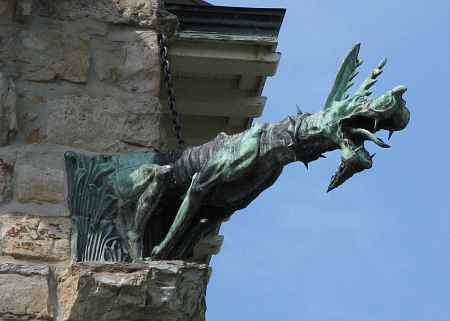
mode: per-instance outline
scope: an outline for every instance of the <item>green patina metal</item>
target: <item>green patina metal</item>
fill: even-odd
[[[373,156],[368,153],[363,144],[368,139],[383,148],[389,148],[387,144],[374,134],[381,130],[387,130],[389,135],[406,127],[409,121],[409,112],[402,97],[407,87],[399,86],[376,98],[371,98],[370,88],[375,84],[385,65],[385,60],[376,67],[353,95],[347,94],[362,62],[358,59],[359,43],[350,52],[344,61],[323,110],[315,114],[299,113],[278,123],[257,125],[242,133],[231,136],[221,133],[214,140],[202,145],[169,152],[132,153],[124,155],[91,157],[69,152],[65,155],[69,190],[69,205],[77,230],[77,260],[135,261],[147,257],[154,259],[190,259],[197,242],[217,229],[220,224],[237,210],[244,208],[264,190],[273,184],[286,164],[297,161],[305,164],[323,157],[324,153],[338,149],[342,150],[342,161],[328,187],[329,191],[341,185],[356,173],[372,167]]]
[[[152,177],[146,174],[147,167],[155,166],[155,153],[135,153],[126,155],[110,156],[96,156],[92,157],[81,155],[71,152],[66,152],[65,157],[68,186],[68,203],[74,224],[77,239],[76,260],[81,261],[125,261],[130,259],[127,250],[121,250],[127,248],[126,244],[122,244],[124,238],[119,227],[123,224],[127,225],[130,217],[129,213],[123,213],[132,209],[144,187]]]

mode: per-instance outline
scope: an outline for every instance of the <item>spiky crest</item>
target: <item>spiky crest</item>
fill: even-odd
[[[351,50],[343,62],[338,73],[332,89],[326,101],[324,109],[330,108],[335,101],[340,101],[346,99],[348,96],[347,92],[349,88],[353,85],[352,81],[358,74],[358,68],[363,62],[357,58],[358,56],[360,48],[360,43],[357,43]]]
[[[361,85],[357,92],[354,94],[359,95],[370,96],[372,92],[368,90],[377,82],[377,78],[382,74],[384,66],[386,65],[387,61],[387,59],[383,59],[378,65],[369,75]]]

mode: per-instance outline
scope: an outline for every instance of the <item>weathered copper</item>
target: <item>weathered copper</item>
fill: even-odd
[[[288,163],[299,161],[307,164],[322,157],[324,153],[338,149],[342,150],[342,162],[329,184],[328,191],[338,187],[356,173],[372,167],[373,158],[364,147],[364,142],[368,139],[384,149],[390,147],[374,134],[383,129],[391,133],[404,129],[408,125],[410,115],[403,98],[407,87],[399,86],[376,98],[371,98],[370,88],[375,84],[385,65],[385,60],[376,67],[353,95],[347,93],[362,62],[358,59],[359,43],[350,52],[344,61],[323,110],[314,114],[301,113],[274,124],[255,125],[246,131],[232,136],[221,133],[213,140],[203,145],[167,152],[132,153],[125,155],[88,157],[71,152],[65,153],[69,189],[69,206],[76,224],[78,237],[77,248],[78,260],[133,261],[147,256],[153,259],[189,259],[197,242],[213,231],[227,218],[237,210],[244,208],[264,190],[273,184]]]

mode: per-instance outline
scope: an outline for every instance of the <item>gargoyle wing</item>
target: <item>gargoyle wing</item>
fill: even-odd
[[[328,108],[332,105],[334,101],[339,101],[347,98],[347,91],[353,84],[352,80],[355,78],[358,73],[358,68],[362,63],[362,61],[358,59],[358,56],[360,48],[360,43],[357,43],[351,50],[347,56],[344,60],[338,73],[332,89],[326,101],[324,109]]]

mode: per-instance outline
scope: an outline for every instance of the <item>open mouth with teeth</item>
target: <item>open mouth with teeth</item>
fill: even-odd
[[[377,81],[382,72],[387,60],[384,60],[374,69],[352,96],[347,93],[348,89],[353,85],[353,80],[358,73],[358,67],[363,63],[358,57],[361,44],[356,44],[344,60],[336,78],[334,85],[329,95],[322,113],[323,123],[334,143],[342,152],[342,161],[328,187],[328,191],[335,189],[355,174],[371,167],[374,155],[370,155],[364,145],[365,141],[370,141],[382,148],[387,148],[391,146],[376,134],[382,130],[388,131],[388,141],[395,132],[404,129],[409,122],[410,114],[403,96],[407,89],[403,86],[398,86],[377,98],[372,98],[370,89]]]
[[[382,96],[373,100],[368,99],[363,102],[364,106],[354,114],[340,121],[338,130],[339,144],[342,151],[342,161],[337,171],[331,180],[328,190],[329,192],[339,186],[355,174],[371,167],[375,154],[370,155],[364,145],[364,141],[370,141],[382,148],[390,148],[391,146],[375,134],[383,130],[387,131],[388,141],[391,138],[394,132],[404,129],[407,125],[409,121],[409,113],[402,96],[407,90],[405,86],[399,86]]]

